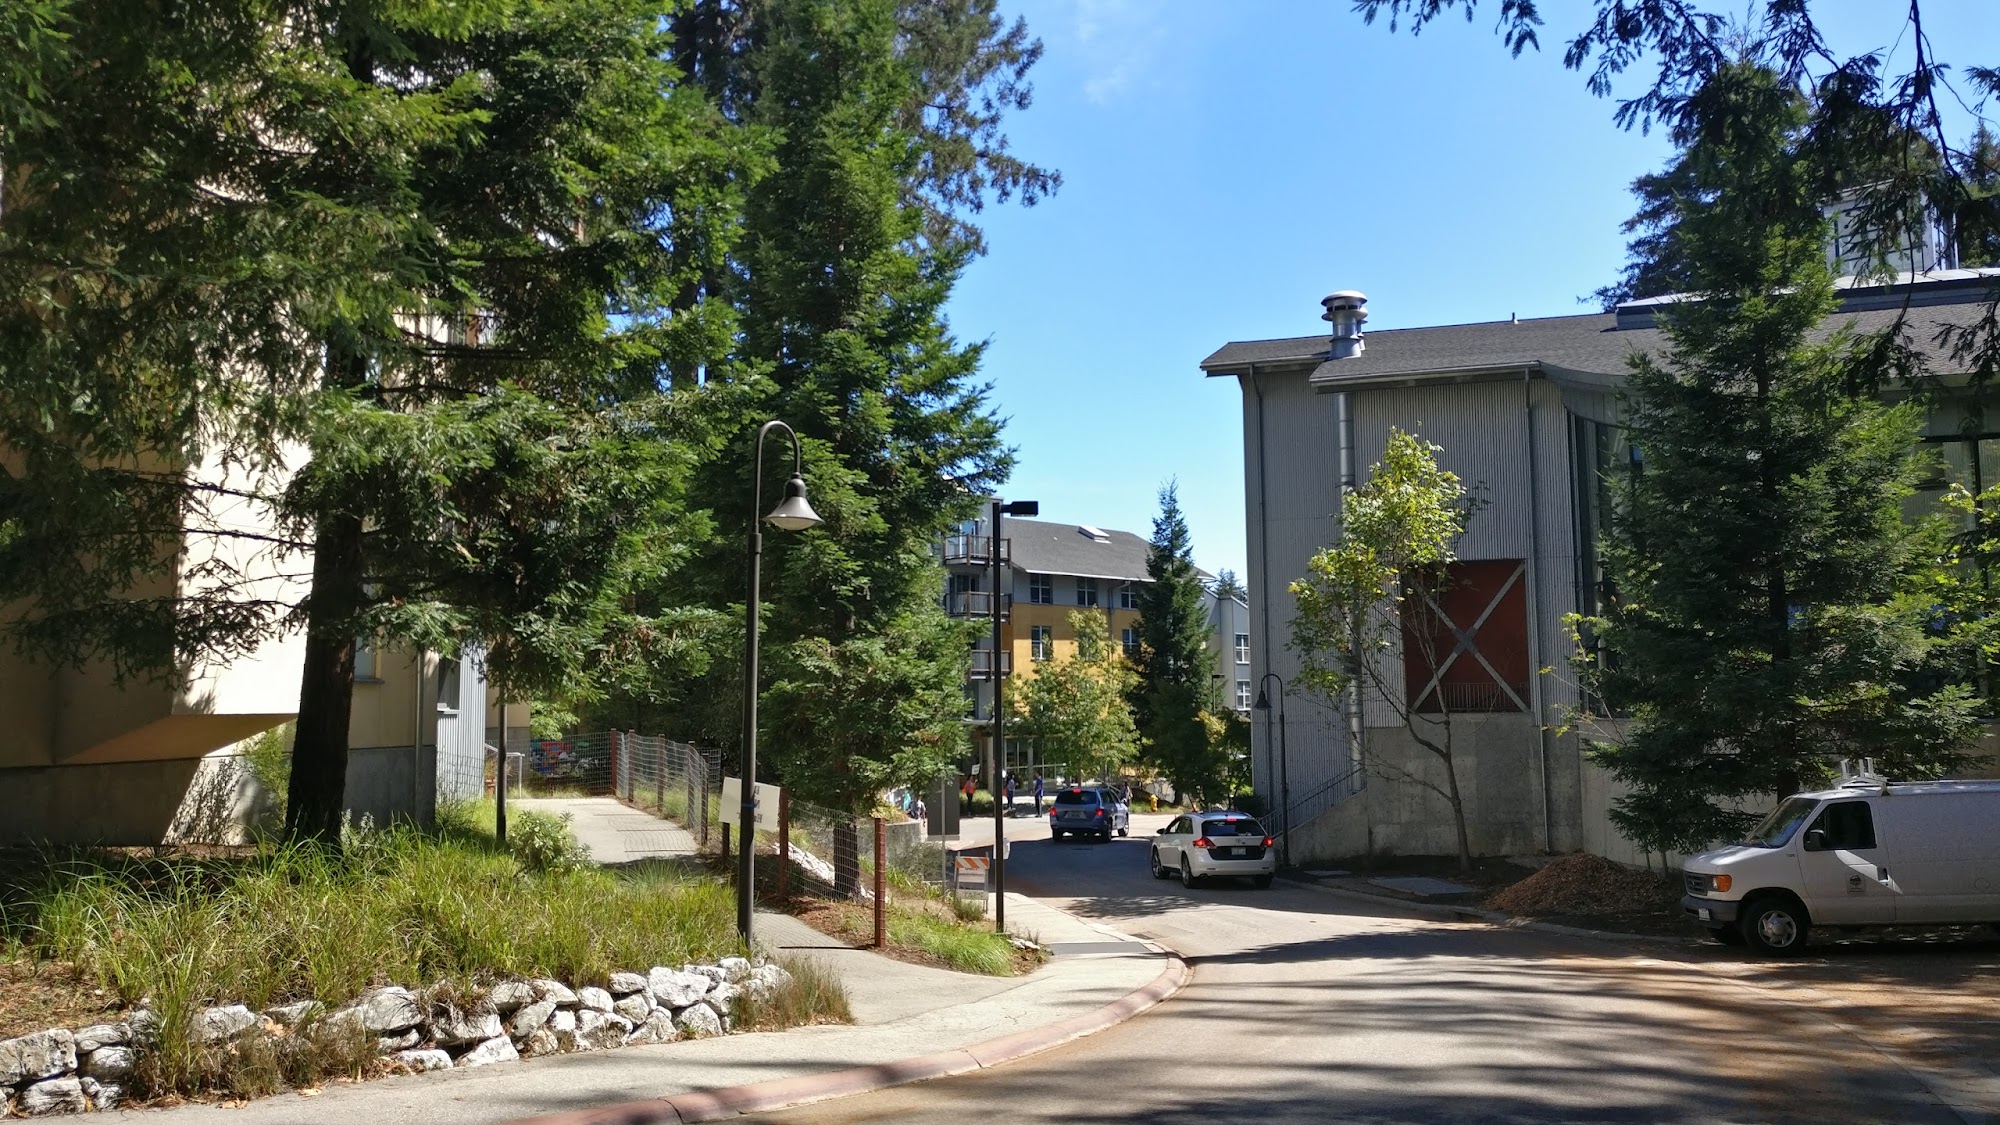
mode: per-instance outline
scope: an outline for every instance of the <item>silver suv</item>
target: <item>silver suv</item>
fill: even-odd
[[[1096,835],[1108,840],[1115,834],[1122,837],[1129,833],[1129,808],[1115,791],[1104,788],[1074,786],[1057,790],[1048,815],[1052,837],[1058,839],[1068,834]]]
[[[1258,889],[1270,887],[1277,866],[1273,841],[1259,822],[1247,814],[1233,811],[1212,811],[1177,817],[1150,842],[1151,872],[1156,879],[1179,876],[1184,886],[1192,888],[1206,878],[1240,876],[1249,878]]]

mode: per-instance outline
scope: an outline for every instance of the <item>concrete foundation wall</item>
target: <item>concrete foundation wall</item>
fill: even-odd
[[[120,846],[148,846],[177,843],[247,843],[251,825],[273,806],[240,755],[225,750],[201,758],[92,765],[0,769],[0,793],[6,793],[7,816],[0,820],[0,843],[39,843]]]

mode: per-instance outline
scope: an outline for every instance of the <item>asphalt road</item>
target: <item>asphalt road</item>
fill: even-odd
[[[927,1123],[1140,1121],[1152,1125],[1281,1125],[1325,1122],[1544,1121],[1960,1122],[1908,1072],[1811,1009],[1685,960],[1660,960],[1626,947],[1489,926],[1427,922],[1295,885],[1257,891],[1244,884],[1190,890],[1148,876],[1144,834],[1165,817],[1134,817],[1134,837],[1109,843],[1050,842],[1044,823],[1010,821],[1009,887],[1181,951],[1194,978],[1179,996],[1126,1024],[1003,1068],[754,1118],[774,1123],[923,1122]]]

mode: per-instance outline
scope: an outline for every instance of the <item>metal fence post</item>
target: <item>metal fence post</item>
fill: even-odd
[[[665,814],[664,798],[666,773],[665,764],[666,741],[663,735],[658,737],[655,756],[656,810],[661,816]]]
[[[886,821],[882,816],[873,817],[875,856],[873,878],[874,888],[874,944],[877,949],[886,948],[886,891],[885,884],[886,862]]]

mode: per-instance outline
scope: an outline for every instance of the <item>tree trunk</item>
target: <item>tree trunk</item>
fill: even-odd
[[[361,521],[350,514],[326,514],[318,522],[296,735],[288,795],[286,835],[289,840],[338,844],[345,808],[344,795],[354,677],[355,640],[350,615],[362,596]]]
[[[1447,778],[1448,796],[1452,812],[1457,841],[1459,870],[1467,872],[1472,871],[1472,859],[1469,844],[1469,834],[1466,822],[1462,798],[1456,777],[1455,762],[1452,754],[1446,753],[1441,755]]]

